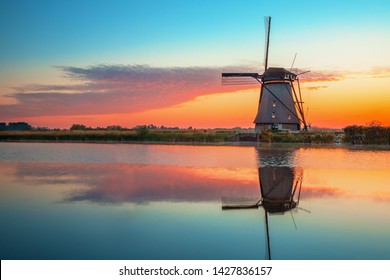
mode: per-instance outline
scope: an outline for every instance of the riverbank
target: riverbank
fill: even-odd
[[[262,131],[261,133],[247,132],[240,132],[233,130],[144,130],[100,130],[96,129],[88,130],[38,130],[16,131],[0,131],[0,142],[71,142],[94,143],[176,143],[201,144],[209,143],[213,144],[244,143],[287,143],[310,144],[340,144],[342,143],[360,145],[385,145],[389,146],[390,140],[390,135],[387,129],[375,130],[375,128],[370,127],[366,129],[359,127],[359,131],[354,127],[346,127],[345,132],[337,131],[320,131],[322,130],[293,132],[284,131]]]
[[[145,131],[123,130],[114,131],[100,130],[51,130],[47,131],[4,131],[0,132],[0,141],[15,142],[23,141],[48,142],[166,142],[170,143],[181,142],[189,143],[196,142],[200,142],[221,143],[231,141],[231,137],[235,134],[231,131],[218,131],[212,132],[200,130],[198,131]]]
[[[31,130],[29,131],[4,131],[0,132],[0,141],[11,142],[18,142],[22,141],[35,142],[142,142],[190,143],[215,143],[238,142],[255,142],[278,143],[312,143],[327,144],[334,143],[336,136],[334,133],[326,132],[301,132],[297,133],[264,131],[261,133],[241,133],[231,130],[195,130],[191,131],[187,130],[169,131],[148,131],[120,130],[116,131],[98,130],[58,130],[38,131]]]

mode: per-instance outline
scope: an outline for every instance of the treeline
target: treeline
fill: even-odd
[[[27,130],[31,130],[33,129],[31,125],[25,122],[12,122],[8,123],[8,124],[4,122],[0,122],[0,131],[16,131]]]
[[[221,142],[254,141],[273,143],[315,143],[319,144],[324,143],[340,143],[386,145],[390,145],[390,127],[381,126],[378,122],[373,122],[369,123],[365,126],[354,125],[345,127],[342,132],[330,131],[314,131],[293,133],[286,131],[277,131],[265,130],[257,134],[253,132],[239,132],[235,129],[212,129],[208,130],[188,128],[184,129],[177,127],[170,127],[150,125],[141,125],[130,128],[126,128],[116,125],[108,126],[104,128],[99,127],[95,128],[88,127],[82,124],[74,124],[68,129],[51,129],[38,127],[36,128],[25,122],[11,122],[7,124],[4,122],[0,122],[0,141],[51,141],[106,142],[110,141],[117,142],[132,142],[136,141],[161,142]]]
[[[142,129],[155,130],[178,130],[182,129],[178,127],[167,127],[163,125],[161,126],[157,126],[152,124],[146,125],[141,125],[135,126],[131,128],[128,128],[117,125],[112,125],[105,127],[98,127],[94,128],[92,127],[88,127],[82,124],[73,124],[70,128],[70,130],[116,130],[120,131],[127,130],[136,130],[142,128]],[[186,129],[188,130],[192,130],[191,126]]]
[[[95,130],[107,130],[111,131],[112,130],[116,131],[135,130],[141,129],[156,130],[179,130],[184,129],[176,126],[175,127],[163,126],[165,125],[157,126],[152,124],[146,125],[138,125],[130,128],[124,127],[117,125],[111,125],[104,127],[92,127],[81,124],[73,124],[68,130],[88,130],[86,131]],[[9,122],[8,124],[5,122],[0,122],[0,131],[28,131],[32,130],[45,131],[54,130],[52,131],[57,131],[62,130],[57,128],[53,129],[46,127],[34,127],[26,122]],[[189,127],[184,130],[193,130],[192,126]]]
[[[353,125],[345,127],[344,130],[345,135],[344,138],[344,142],[355,144],[362,144],[385,145],[390,145],[390,127],[386,127],[375,124],[364,126]]]

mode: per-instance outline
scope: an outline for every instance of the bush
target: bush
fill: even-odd
[[[260,141],[262,142],[266,142],[270,143],[271,142],[271,138],[272,134],[270,131],[266,130],[262,130],[260,136]]]
[[[149,130],[147,126],[145,125],[141,126],[136,127],[136,131],[137,135],[143,137],[149,133]]]
[[[344,141],[348,143],[371,144],[377,144],[386,145],[390,144],[390,127],[385,127],[377,125],[377,123],[373,123],[368,126],[360,126],[354,125],[345,127],[344,130],[345,134]]]

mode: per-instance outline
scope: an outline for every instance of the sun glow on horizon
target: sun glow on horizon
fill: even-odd
[[[256,115],[259,99],[260,86],[251,89],[231,91],[226,87],[227,92],[222,92],[215,94],[201,95],[189,101],[172,106],[132,113],[94,114],[59,116],[46,116],[19,118],[10,119],[5,121],[26,121],[35,126],[46,126],[50,128],[68,128],[75,123],[79,123],[93,127],[105,127],[111,125],[119,125],[125,127],[133,127],[139,125],[150,124],[184,128],[190,127],[197,128],[211,128],[254,127],[253,121]],[[390,96],[388,92],[389,78],[380,76],[355,75],[338,81],[312,82],[301,83],[304,102],[308,123],[315,127],[342,128],[352,124],[363,125],[369,122],[375,120],[386,126],[390,126]]]

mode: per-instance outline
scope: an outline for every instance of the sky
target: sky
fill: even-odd
[[[271,16],[269,66],[290,68],[296,53],[293,72],[311,71],[300,76],[306,116],[312,127],[340,128],[354,124],[363,125],[374,120],[390,127],[390,2],[385,0],[357,1],[294,1],[232,0],[196,1],[152,0],[148,1],[122,0],[103,1],[99,0],[70,1],[30,0],[0,0],[0,122],[26,121],[34,126],[54,128],[68,128],[75,123],[95,127],[114,125],[129,127],[146,124],[201,128],[253,127],[259,99],[260,85],[221,86],[221,73],[245,71],[263,73],[264,69],[264,44],[265,39],[264,16]]]

